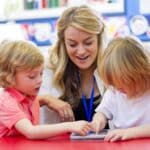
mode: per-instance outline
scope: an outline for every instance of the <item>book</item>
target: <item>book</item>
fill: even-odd
[[[103,129],[103,130],[98,133],[98,134],[94,132],[89,132],[87,135],[83,136],[80,135],[76,133],[71,133],[70,138],[72,140],[92,140],[96,139],[94,140],[99,139],[103,140],[105,137],[108,131],[108,129]]]

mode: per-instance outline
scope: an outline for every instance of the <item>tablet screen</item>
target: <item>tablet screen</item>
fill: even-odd
[[[105,130],[100,131],[100,133],[96,134],[95,132],[91,132],[85,136],[81,136],[81,135],[75,133],[71,133],[70,138],[72,140],[82,140],[95,139],[104,139],[108,131],[108,129],[103,129]]]

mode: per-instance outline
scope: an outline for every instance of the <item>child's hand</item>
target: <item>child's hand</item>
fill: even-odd
[[[105,125],[102,121],[98,121],[100,122],[93,120],[91,123],[92,127],[94,130],[93,131],[98,134],[103,128],[104,130]]]
[[[106,124],[106,120],[105,116],[101,113],[96,113],[93,118],[92,122],[91,123],[92,127],[96,133],[99,133],[103,128],[104,130],[104,128]]]
[[[116,130],[109,131],[104,140],[106,141],[115,142],[113,141],[123,140],[127,140],[132,138],[130,133],[129,129],[114,129]]]
[[[74,132],[84,136],[85,135],[87,135],[89,131],[92,131],[93,130],[91,125],[92,124],[86,121],[74,121],[76,122],[72,122],[71,127],[72,131],[70,132]]]

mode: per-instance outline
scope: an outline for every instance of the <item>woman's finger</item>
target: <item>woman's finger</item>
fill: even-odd
[[[68,115],[69,113],[68,117],[69,115],[68,120],[70,121],[74,121],[75,120],[73,111],[71,110],[73,109],[68,109]]]
[[[62,122],[63,121],[65,120],[64,113],[64,112],[61,108],[58,112]]]

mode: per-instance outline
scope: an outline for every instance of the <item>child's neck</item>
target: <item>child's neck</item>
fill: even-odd
[[[32,98],[37,96],[35,96],[29,95],[15,88],[14,89],[16,90],[24,96],[28,98]]]

